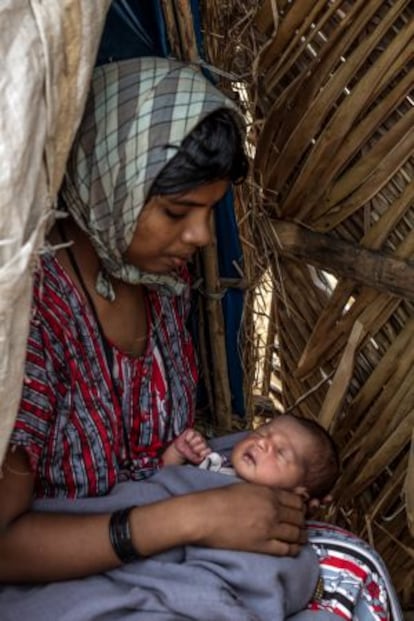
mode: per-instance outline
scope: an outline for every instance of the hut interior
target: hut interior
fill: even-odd
[[[414,88],[414,2],[405,0],[160,0],[170,49],[160,51],[198,64],[243,108],[248,124],[247,147],[252,161],[249,180],[234,191],[234,207],[242,257],[233,261],[234,274],[221,277],[216,242],[202,252],[199,268],[202,279],[198,297],[199,349],[206,403],[198,422],[217,434],[251,427],[284,411],[320,421],[332,434],[341,452],[342,472],[334,490],[334,501],[317,517],[348,529],[371,544],[385,561],[404,611],[414,610]],[[77,55],[51,54],[49,60],[61,82],[61,126],[67,128],[68,108],[78,117],[91,67],[85,67],[80,80],[75,64],[96,51],[98,35],[73,38],[78,24],[71,13],[67,13],[65,36],[55,36],[56,45],[64,38]],[[243,312],[236,342],[243,372],[241,376],[242,407],[231,376],[235,363],[229,361],[225,303],[231,293],[243,298]],[[42,137],[49,150],[47,178],[55,192],[59,184],[67,151]],[[23,355],[26,332],[18,325],[19,354]],[[36,245],[44,234],[46,215],[41,213]],[[43,192],[32,204],[50,204],[50,193]],[[99,29],[110,1],[106,0],[99,9]],[[74,124],[65,137],[67,146],[73,138]],[[65,83],[69,70],[76,76],[71,85]],[[8,376],[6,359],[3,355],[2,377]],[[15,341],[7,360],[16,359]],[[58,89],[46,91],[52,102]],[[91,13],[82,26],[95,23]],[[66,97],[79,87],[79,97]],[[22,283],[20,271],[14,282]]]
[[[235,200],[244,257],[240,285],[244,288],[245,304],[240,344],[244,363],[246,411],[245,425],[254,425],[258,420],[289,411],[318,420],[332,433],[341,453],[342,473],[334,491],[334,503],[323,513],[323,519],[342,525],[372,544],[384,558],[405,611],[414,607],[414,259],[414,64],[413,60],[414,6],[410,1],[317,0],[212,1],[203,4],[203,27],[208,63],[217,68],[222,88],[231,90],[244,108],[249,123],[248,142],[252,160],[252,176]],[[216,408],[219,428],[221,411]],[[231,420],[236,429],[241,420]]]

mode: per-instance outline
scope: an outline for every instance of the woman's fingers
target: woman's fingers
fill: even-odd
[[[308,501],[307,508],[307,515],[311,516],[316,513],[319,509],[330,505],[333,501],[333,495],[328,495],[321,499],[312,498]]]
[[[273,490],[277,496],[278,504],[282,507],[290,508],[296,510],[304,511],[304,507],[305,503],[303,497],[296,493],[280,489],[281,490]]]
[[[304,503],[300,497],[292,493],[279,490],[272,490],[268,488],[251,484],[238,484],[208,492],[208,512],[203,525],[204,530],[199,543],[213,547],[228,548],[279,555],[296,555],[306,539],[304,525]]]
[[[276,556],[297,556],[300,551],[302,546],[299,544],[288,543],[282,540],[276,539],[267,542],[266,547],[263,551],[264,553]]]

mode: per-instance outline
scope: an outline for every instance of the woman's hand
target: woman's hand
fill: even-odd
[[[206,520],[210,531],[202,535],[200,543],[208,546],[234,549],[271,554],[279,556],[288,555],[296,555],[299,551],[302,544],[306,541],[304,511],[304,504],[301,497],[293,493],[281,490],[272,490],[266,487],[249,484],[238,484],[216,490],[208,500],[211,514],[215,513],[214,519]]]
[[[321,499],[313,498],[307,500],[306,511],[306,517],[311,518],[315,515],[317,515],[320,509],[323,509],[332,504],[333,500],[333,496],[330,494]]]
[[[131,529],[134,543],[139,553],[145,556],[152,555],[175,545],[193,544],[216,548],[226,548],[281,556],[288,555],[292,556],[297,555],[306,539],[304,524],[304,503],[301,497],[293,493],[281,490],[271,490],[263,486],[245,483],[241,483],[216,489],[175,498],[168,501],[168,508],[164,502],[134,509],[131,514]]]

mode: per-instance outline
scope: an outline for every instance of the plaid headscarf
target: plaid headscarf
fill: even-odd
[[[235,105],[191,66],[162,58],[143,57],[103,65],[95,69],[85,113],[72,148],[61,193],[63,201],[78,224],[88,235],[101,261],[102,268],[96,284],[97,291],[105,298],[114,300],[114,292],[107,274],[132,284],[139,283],[165,285],[176,294],[181,292],[182,284],[176,276],[144,273],[132,265],[125,263],[123,256],[133,237],[138,217],[143,208],[152,185],[157,176],[176,153],[184,138],[208,115],[221,108],[229,108],[240,114]]]

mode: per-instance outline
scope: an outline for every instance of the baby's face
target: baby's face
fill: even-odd
[[[303,485],[306,469],[306,465],[313,452],[313,440],[311,434],[304,429],[293,419],[282,417],[262,426],[235,445],[231,458],[232,464],[238,476],[247,481],[263,485],[305,492],[304,488],[299,490]]]

